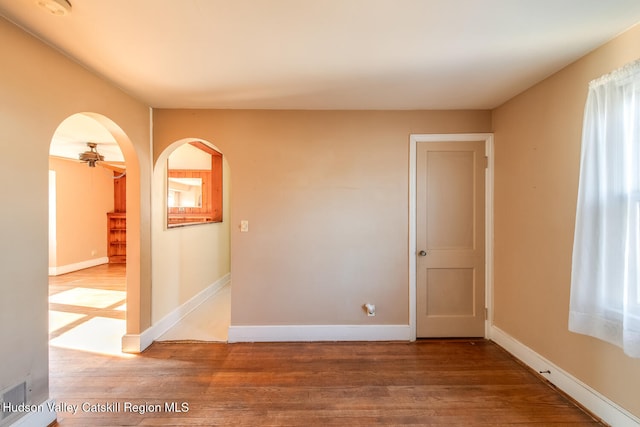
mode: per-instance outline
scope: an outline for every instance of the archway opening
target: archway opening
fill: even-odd
[[[156,340],[176,340],[227,341],[230,320],[230,284],[231,280],[230,263],[231,230],[230,225],[230,167],[222,151],[209,141],[197,138],[186,138],[173,142],[159,155],[154,168],[152,187],[152,279],[154,285],[152,291],[152,324],[169,326],[157,328]],[[171,202],[173,196],[171,178],[177,168],[193,177],[199,171],[214,176],[220,171],[221,215],[205,209],[207,197],[203,197],[202,209],[186,210],[178,215]],[[204,162],[194,160],[192,167],[183,148],[201,147],[194,155],[198,158],[208,153]],[[173,216],[187,216],[192,215],[189,220],[176,226]],[[170,166],[170,157],[180,152],[181,161]],[[210,216],[212,220],[204,221],[197,218]],[[211,171],[207,170],[206,164],[211,164]],[[214,159],[219,154],[219,162]],[[207,189],[203,187],[203,193],[207,193]]]
[[[128,221],[127,214],[131,198],[127,196],[127,189],[139,186],[137,170],[137,160],[130,141],[118,126],[106,117],[93,113],[77,113],[62,121],[52,136],[50,148],[49,177],[49,255],[50,345],[100,353],[122,355],[122,337],[127,333],[129,320],[141,309],[130,303],[129,293],[139,294],[139,279],[131,275],[129,267],[139,271],[139,256],[129,256],[128,245],[140,231],[131,228],[137,221]],[[133,202],[134,211],[140,211]]]

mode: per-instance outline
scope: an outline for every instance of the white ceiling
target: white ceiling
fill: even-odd
[[[53,156],[78,160],[80,153],[91,150],[87,147],[87,142],[94,142],[98,144],[96,148],[99,154],[103,155],[106,162],[124,162],[124,157],[118,144],[109,131],[102,125],[94,119],[82,113],[78,113],[66,118],[58,127],[54,133],[50,146],[49,154]]]
[[[63,17],[52,16],[36,5],[36,0],[0,0],[0,13],[151,106],[161,108],[362,109],[491,109],[590,51],[640,21],[640,1],[634,0],[70,0],[73,12]]]

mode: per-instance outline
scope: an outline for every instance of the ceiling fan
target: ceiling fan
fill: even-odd
[[[104,156],[98,153],[97,148],[98,143],[92,142],[86,142],[87,146],[90,150],[80,153],[79,154],[79,160],[88,164],[89,167],[95,167],[97,163],[100,166],[121,174],[120,176],[116,176],[113,178],[119,178],[125,175],[126,171],[124,165],[120,166],[112,164],[115,162],[104,162]]]

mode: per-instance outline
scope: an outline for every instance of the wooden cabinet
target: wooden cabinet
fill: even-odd
[[[126,263],[126,213],[122,212],[111,212],[107,214],[107,239],[109,263]]]
[[[109,259],[109,263],[126,263],[126,177],[117,172],[114,172],[114,212],[107,213],[107,254]]]

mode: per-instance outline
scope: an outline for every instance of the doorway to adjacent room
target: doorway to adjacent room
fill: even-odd
[[[411,219],[410,264],[411,326],[416,338],[455,337],[487,337],[487,322],[490,310],[491,258],[491,170],[489,166],[492,149],[492,136],[488,134],[454,134],[450,135],[411,135]]]

